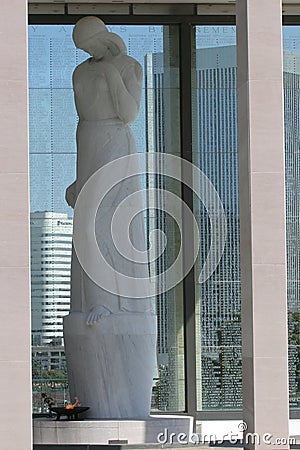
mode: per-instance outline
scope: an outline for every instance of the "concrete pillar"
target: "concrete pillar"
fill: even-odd
[[[245,448],[288,448],[288,445],[276,445],[275,438],[288,438],[288,378],[287,345],[286,253],[285,230],[285,185],[284,162],[282,31],[281,18],[281,0],[237,0],[238,92],[238,106],[240,200],[241,240],[241,259],[243,363],[243,408],[244,420],[248,427],[246,433],[257,432],[260,438],[260,445],[248,443]],[[263,442],[263,436],[266,432],[273,436],[271,446]]]
[[[0,282],[1,316],[0,335],[0,425],[1,447],[6,450],[31,450],[31,386],[30,317],[29,239],[28,155],[27,90],[27,0],[1,0],[0,28],[1,32],[0,47],[0,159]]]

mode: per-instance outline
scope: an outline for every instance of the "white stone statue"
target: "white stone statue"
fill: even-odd
[[[72,266],[71,311],[64,321],[64,336],[71,397],[77,396],[83,406],[90,406],[88,416],[95,418],[141,418],[149,415],[153,372],[155,368],[156,328],[156,318],[151,311],[151,298],[136,299],[109,292],[94,282],[82,268],[73,250]],[[108,31],[104,23],[98,17],[84,17],[76,23],[73,33],[73,39],[76,46],[92,56],[78,66],[73,73],[73,86],[79,121],[77,129],[77,179],[67,190],[66,199],[69,205],[74,207],[78,194],[92,175],[100,168],[111,161],[136,152],[134,136],[128,124],[134,122],[139,110],[142,85],[142,69],[139,63],[127,55],[125,44],[119,36]],[[133,291],[135,277],[149,278],[148,265],[131,263],[119,254],[111,237],[110,225],[116,206],[130,194],[141,189],[141,182],[137,176],[120,183],[110,191],[99,208],[95,224],[95,232],[99,248],[115,271],[124,273],[132,278]],[[133,246],[141,251],[146,249],[143,214],[139,214],[133,221],[130,236]],[[111,277],[112,292],[117,292],[117,278]],[[140,211],[145,206],[141,198]]]

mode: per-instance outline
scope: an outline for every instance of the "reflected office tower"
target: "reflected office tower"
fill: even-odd
[[[41,393],[45,392],[52,397],[57,404],[64,403],[68,395],[67,391],[66,366],[63,338],[63,317],[68,314],[70,306],[70,281],[72,238],[72,221],[65,213],[45,212],[35,212],[30,214],[31,244],[31,272],[32,326],[32,378],[33,400],[33,412],[40,413],[43,409]]]
[[[223,203],[227,219],[227,241],[224,253],[218,268],[209,280],[202,284],[196,284],[196,336],[198,336],[197,349],[197,406],[199,410],[242,409],[242,385],[240,306],[241,308],[240,287],[239,210],[238,195],[237,103],[236,88],[236,46],[231,46],[196,49],[193,78],[193,163],[205,173],[214,185]],[[300,259],[299,250],[299,178],[300,95],[300,55],[284,51],[285,138],[286,168],[288,282],[289,333],[290,342],[289,357],[290,392],[291,406],[300,406],[300,381],[296,371],[300,360],[299,341],[300,316],[299,311],[299,282]],[[162,89],[164,77],[163,54],[149,54],[146,59],[146,86],[148,102],[147,116],[148,150],[164,151],[166,134],[164,118],[170,114],[167,108]],[[199,226],[201,247],[195,273],[196,282],[211,245],[210,224],[208,215],[201,202],[194,199],[194,212]],[[161,354],[168,354],[168,339],[173,340],[177,336],[170,334],[169,322],[171,315],[164,316],[163,298],[158,298],[158,323],[161,332],[159,350]],[[166,257],[162,263],[166,268],[169,262]]]
[[[196,316],[197,336],[201,337],[201,342],[197,344],[198,401],[198,409],[212,409],[235,408],[241,406],[241,364],[231,364],[232,358],[240,358],[241,337],[238,313],[240,309],[239,258],[238,179],[236,114],[235,69],[235,47],[197,50],[194,80],[196,86],[193,104],[193,161],[210,179],[220,196],[227,216],[228,237],[225,251],[218,269],[208,281],[201,285],[196,283],[210,247],[210,222],[207,212],[199,200],[194,199],[194,214],[199,225],[201,246],[195,272],[196,288]],[[165,151],[166,130],[165,117],[169,116],[168,106],[161,90],[164,80],[165,73],[162,54],[150,54],[146,60],[146,87],[149,105],[147,110],[148,138],[148,152],[153,147],[158,151]],[[177,337],[170,335],[170,324],[164,322],[170,320],[171,315],[163,316],[163,298],[158,298],[158,323],[162,333],[160,337],[160,353],[167,353],[170,346],[165,344]],[[163,262],[165,268],[169,266],[170,261],[167,257]],[[230,331],[235,328],[235,339]],[[172,294],[166,293],[167,298]]]
[[[146,128],[147,143],[146,148],[148,153],[168,153],[180,156],[180,128],[179,79],[177,43],[178,34],[175,28],[164,29],[164,52],[156,55],[150,54],[146,55],[145,60]],[[184,350],[183,319],[183,293],[182,284],[178,284],[174,289],[156,296],[156,308],[158,320],[158,339],[157,343],[159,380],[154,390],[153,408],[165,411],[183,411],[185,407]],[[166,200],[162,190],[168,190],[181,197],[181,187],[179,183],[160,175],[147,176],[147,187],[159,189],[154,195],[148,195],[148,213],[147,220],[148,234],[155,229],[163,230],[167,238],[166,249],[159,258],[150,265],[150,275],[163,274],[171,265],[177,257],[180,247],[180,226],[166,212]],[[158,254],[163,249],[165,242],[160,234],[155,243]],[[163,162],[157,163],[161,166],[153,169],[164,171]],[[160,282],[164,284],[166,280],[164,274]]]
[[[30,214],[31,236],[31,279],[32,301],[32,334],[33,346],[61,346],[63,343],[63,317],[68,314],[70,306],[70,277],[72,242],[72,219],[68,218],[67,214],[51,212],[35,212]]]
[[[299,183],[300,177],[299,150],[300,126],[300,55],[293,52],[284,51],[284,104],[285,112],[284,116],[285,126],[285,144],[286,190],[286,229],[287,251],[287,281],[288,303],[289,357],[289,370],[290,408],[300,408],[300,382],[299,373],[300,351],[299,331],[300,319],[300,255],[299,251],[300,247],[299,237],[300,197]]]
[[[238,170],[237,125],[236,69],[236,46],[223,46],[196,50],[193,111],[193,162],[211,181],[219,195],[227,218],[227,237],[224,252],[220,262],[212,276],[203,284],[196,283],[196,307],[197,347],[197,383],[198,393],[197,404],[199,410],[242,409],[241,337],[240,316],[240,258],[239,235]],[[194,210],[200,230],[200,240],[201,244],[198,262],[196,266],[196,281],[211,247],[219,243],[211,243],[210,222],[207,212],[201,202],[194,199]]]

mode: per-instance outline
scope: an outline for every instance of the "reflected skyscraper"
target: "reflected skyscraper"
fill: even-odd
[[[31,214],[30,220],[31,228],[31,255],[32,313],[32,333],[33,345],[50,345],[56,343],[61,345],[63,338],[63,317],[69,312],[70,304],[70,270],[72,243],[72,220],[68,218],[67,214],[48,212],[36,212]]]
[[[230,363],[235,352],[235,360],[241,356],[241,340],[238,316],[240,308],[239,261],[238,177],[236,110],[236,93],[235,46],[197,50],[196,59],[195,84],[193,110],[194,129],[193,154],[193,163],[205,173],[214,185],[221,198],[227,217],[228,236],[224,254],[217,270],[204,284],[197,284],[196,289],[197,337],[201,337],[201,342],[197,344],[198,362],[198,390],[202,392],[199,409],[209,409],[238,408],[241,404],[241,363]],[[170,116],[169,105],[164,95],[165,85],[164,54],[152,54],[146,56],[146,86],[148,98],[147,108],[148,151],[169,152],[164,118]],[[196,269],[196,280],[207,256],[210,246],[210,224],[208,215],[201,202],[194,200],[194,212],[199,226],[201,247]],[[157,299],[158,323],[161,330],[159,350],[167,361],[171,341],[177,340],[171,329],[172,313],[165,317],[163,303],[167,300],[161,296]],[[169,306],[176,313],[176,308],[170,293],[165,293]],[[172,261],[169,253],[162,262],[163,270],[167,268]],[[175,233],[175,225],[167,227],[167,233]],[[235,340],[229,331],[235,329]],[[161,183],[157,177],[156,184]]]
[[[299,183],[300,177],[299,154],[300,120],[300,98],[299,94],[300,84],[300,55],[293,52],[284,51],[284,103],[285,113],[284,117],[285,127],[285,150],[286,190],[286,229],[287,251],[287,282],[288,304],[289,354],[289,374],[290,396],[290,406],[299,408],[300,404],[300,383],[299,372],[300,350],[299,343],[300,305],[300,256],[299,251],[300,245],[299,238],[300,234],[299,223],[300,212]]]
[[[193,112],[193,163],[201,169],[214,185],[223,203],[227,219],[227,241],[224,253],[219,265],[212,277],[204,283],[196,285],[196,334],[198,338],[197,349],[198,409],[242,409],[241,329],[240,318],[241,299],[240,294],[239,204],[238,181],[237,112],[236,71],[236,46],[229,46],[196,49],[195,58]],[[290,342],[290,359],[289,363],[291,404],[299,407],[299,378],[297,374],[297,366],[300,358],[298,333],[299,327],[299,189],[299,138],[300,134],[299,115],[300,107],[299,94],[300,72],[300,55],[290,52],[284,52],[284,80],[286,141],[287,250],[288,258],[288,295]],[[147,124],[148,151],[168,151],[166,144],[165,118],[170,115],[169,106],[164,95],[165,79],[164,56],[160,53],[146,55]],[[201,202],[194,200],[194,213],[199,224],[201,245],[195,273],[196,279],[204,263],[211,244],[209,217]],[[170,294],[167,293],[157,299],[159,333],[159,356],[168,364],[169,342],[176,338],[170,327],[171,314],[165,317],[163,305]],[[164,271],[171,261],[166,257],[161,263]],[[170,226],[166,233],[174,233],[174,229]],[[157,178],[154,183],[158,184],[162,181]],[[151,216],[148,221],[151,229]]]
[[[71,266],[72,232],[73,225],[72,220],[68,218],[67,214],[50,212],[35,212],[30,215],[31,235],[31,281],[32,315],[32,342],[33,364],[34,371],[33,378],[40,378],[43,372],[51,370],[61,370],[65,365],[63,341],[63,317],[68,314],[70,306],[70,272]]]

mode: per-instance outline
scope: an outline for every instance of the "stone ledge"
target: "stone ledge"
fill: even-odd
[[[142,420],[123,420],[119,419],[115,420],[110,419],[104,420],[86,420],[78,421],[62,420],[58,421],[51,419],[35,419],[33,422],[33,441],[35,445],[106,445],[110,444],[118,448],[127,441],[127,445],[144,444],[158,444],[157,438],[160,433],[167,433],[169,437],[172,432],[177,436],[182,432],[188,436],[192,434],[193,430],[193,417],[189,416],[163,415],[149,417]]]

